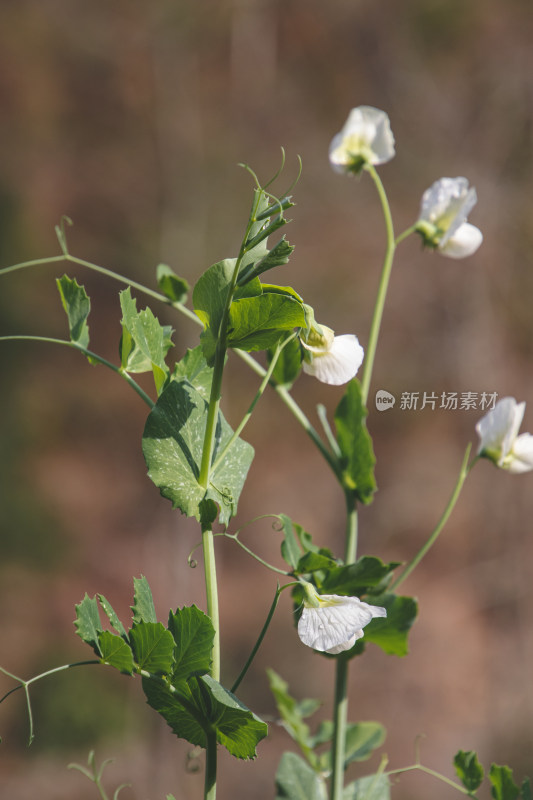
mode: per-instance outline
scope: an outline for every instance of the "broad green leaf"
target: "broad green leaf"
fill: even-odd
[[[209,402],[213,373],[213,368],[208,366],[202,351],[202,347],[200,345],[193,349],[188,349],[184,356],[180,361],[176,363],[172,378],[178,380],[187,379],[205,400]]]
[[[122,312],[121,364],[125,371],[133,373],[153,372],[154,381],[159,394],[168,376],[168,368],[165,362],[165,357],[172,344],[171,338],[172,328],[168,326],[162,327],[149,308],[137,312],[136,301],[131,295],[130,287],[120,293],[120,301]]]
[[[124,674],[132,675],[134,668],[133,654],[130,647],[121,636],[112,633],[108,631],[104,631],[99,634],[99,642],[101,653],[101,659],[103,663],[114,667]]]
[[[127,641],[127,633],[123,625],[109,602],[102,594],[98,594],[98,598],[101,606],[114,630]]]
[[[343,459],[343,476],[346,487],[354,491],[355,497],[364,504],[370,503],[377,487],[374,475],[375,458],[371,439],[366,426],[367,411],[362,402],[360,382],[354,379],[347,384],[345,393],[335,412],[335,423],[337,431],[337,440]]]
[[[177,276],[169,266],[161,263],[157,267],[156,274],[158,286],[163,294],[173,302],[185,303],[189,289],[190,288],[186,280]]]
[[[386,730],[380,723],[374,722],[362,722],[358,723],[352,723],[347,726],[345,742],[345,758],[344,762],[345,768],[351,763],[355,761],[363,761],[369,759],[376,748],[381,747],[385,740],[386,736]],[[331,751],[320,755],[320,764],[322,769],[330,771],[332,766],[331,755]],[[331,722],[331,735],[333,735],[333,725]]]
[[[231,304],[229,319],[229,329],[227,342],[229,347],[250,351],[263,350],[273,346],[285,332],[305,325],[305,315],[302,304],[290,297],[279,294],[269,293],[254,297],[237,300]]]
[[[500,766],[492,763],[488,776],[491,784],[491,796],[496,800],[517,800],[520,794],[520,788],[514,783],[512,770],[507,766]]]
[[[272,377],[275,382],[283,387],[290,388],[300,373],[302,364],[301,347],[298,338],[294,338],[284,346],[277,360]],[[270,364],[274,354],[274,348],[267,349],[267,359]]]
[[[206,747],[206,736],[205,729],[208,723],[199,690],[195,680],[191,681],[193,688],[184,682],[177,683],[173,692],[163,681],[152,678],[142,678],[142,685],[149,705],[159,713],[165,720],[177,737],[182,738],[196,746]]]
[[[283,726],[292,738],[297,742],[307,759],[314,765],[317,760],[315,755],[312,751],[312,740],[309,727],[303,720],[302,707],[288,692],[288,683],[281,678],[273,669],[267,669],[270,689],[274,697],[278,711],[281,717]]]
[[[387,618],[374,618],[365,629],[364,641],[376,644],[388,654],[400,656],[406,655],[408,651],[408,634],[417,614],[417,603],[414,598],[398,596],[391,594],[386,594],[379,596],[372,596],[372,605],[383,606],[387,609]]]
[[[76,619],[74,622],[76,632],[84,642],[90,645],[98,656],[101,655],[99,643],[99,635],[102,631],[97,600],[96,597],[90,598],[86,592],[84,599],[79,604],[75,605],[76,615]]]
[[[79,285],[75,279],[70,279],[67,275],[63,275],[63,277],[55,280],[61,297],[62,304],[68,318],[70,337],[71,341],[85,348],[88,348],[89,342],[89,331],[87,321],[88,316],[90,312],[90,300],[85,291],[84,287]]]
[[[337,568],[337,563],[333,558],[319,553],[312,552],[308,552],[300,558],[294,571],[297,574],[302,574],[311,573],[320,570],[324,570],[333,568]]]
[[[134,601],[131,608],[133,612],[133,623],[144,622],[157,622],[157,618],[153,601],[152,593],[147,579],[143,576],[139,578],[133,578],[134,588]]]
[[[172,633],[175,643],[174,657],[175,661],[172,676],[173,681],[185,680],[194,674],[203,674],[209,671],[212,659],[212,648],[214,636],[214,629],[209,617],[194,605],[177,610],[175,614],[170,611],[168,629]]]
[[[276,800],[326,800],[327,796],[325,780],[295,753],[285,752],[282,757],[276,775]]]
[[[382,774],[375,774],[357,780],[347,785],[343,791],[342,800],[390,800],[390,782],[387,776]]]
[[[482,766],[479,762],[475,751],[464,751],[460,750],[454,757],[454,764],[456,772],[466,789],[470,792],[474,792],[480,785],[484,776],[484,771]]]
[[[207,674],[197,679],[200,685],[208,689],[209,695],[210,715],[209,722],[215,727],[217,734],[217,741],[227,749],[233,756],[243,759],[253,759],[256,755],[256,746],[268,733],[267,725],[245,706],[230,692]]]
[[[220,508],[220,522],[225,526],[236,512],[238,500],[254,453],[252,446],[239,439],[234,442],[219,465],[212,471],[207,491],[198,483],[204,442],[208,405],[201,395],[186,381],[172,381],[163,392],[148,417],[143,436],[143,450],[148,468],[148,474],[163,496],[171,500],[173,507],[178,508],[187,515],[200,520],[200,503],[205,498],[214,500]],[[232,430],[220,412],[216,428],[213,461],[217,458],[231,438]]]
[[[363,556],[354,564],[339,567],[329,570],[320,588],[322,593],[326,593],[353,596],[360,596],[367,593],[384,582],[398,565],[397,562],[384,563],[380,558],[372,556]]]
[[[162,623],[141,622],[134,623],[129,633],[129,637],[136,662],[140,668],[155,674],[167,674],[172,672],[174,663],[174,651],[175,643],[171,632],[165,629]]]

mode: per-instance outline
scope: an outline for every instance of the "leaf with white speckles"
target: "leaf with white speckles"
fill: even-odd
[[[220,508],[219,520],[225,526],[236,512],[238,500],[254,455],[253,448],[241,439],[236,440],[216,469],[212,471],[210,483],[207,491],[198,483],[207,415],[208,404],[198,391],[186,380],[171,382],[161,395],[148,417],[143,436],[143,449],[149,476],[163,495],[185,514],[200,520],[200,502],[205,498],[214,500]],[[229,440],[233,431],[220,413],[216,429],[213,464]]]

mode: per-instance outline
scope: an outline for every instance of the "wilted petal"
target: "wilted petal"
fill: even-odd
[[[321,652],[337,653],[352,647],[356,640],[364,635],[363,628],[375,617],[385,617],[387,613],[385,608],[367,604],[355,597],[347,597],[335,595],[318,595],[319,607],[308,606],[304,600],[304,608],[298,624],[298,633],[303,643]]]
[[[302,340],[302,345],[311,354],[311,361],[303,360],[303,368],[305,372],[330,385],[341,385],[351,380],[356,374],[364,358],[364,350],[354,334],[345,334],[334,337],[328,348],[311,347]]]
[[[483,240],[483,236],[480,230],[476,227],[467,222],[463,222],[453,235],[447,239],[444,244],[440,243],[438,249],[442,254],[452,258],[458,259],[470,256],[479,248]]]

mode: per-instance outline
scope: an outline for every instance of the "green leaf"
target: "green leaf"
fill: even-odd
[[[464,751],[460,750],[454,757],[454,765],[456,772],[466,789],[470,792],[474,792],[481,785],[484,775],[484,771],[482,766],[479,762],[475,751]]]
[[[171,336],[172,328],[168,326],[162,327],[149,308],[138,312],[135,299],[131,297],[131,291],[129,287],[120,293],[120,301],[122,312],[122,335],[120,349],[122,367],[126,372],[137,373],[152,371],[158,395],[167,379],[169,371],[165,361],[166,354],[172,345]]]
[[[375,458],[373,450],[372,441],[367,429],[365,420],[368,413],[362,402],[361,387],[358,379],[353,379],[348,384],[344,395],[335,412],[335,423],[337,431],[337,440],[343,459],[343,476],[346,487],[353,490],[356,498],[364,504],[370,503],[377,488],[374,473]]]
[[[284,538],[281,544],[281,554],[283,558],[293,570],[296,568],[300,559],[302,552],[296,532],[292,520],[287,516],[281,513],[280,518],[282,525],[282,530]]]
[[[216,732],[217,741],[227,749],[233,756],[243,759],[251,759],[255,757],[257,743],[267,735],[267,726],[232,694],[210,676],[206,675],[198,678],[192,678],[188,683],[182,682],[177,683],[175,692],[163,684],[152,680],[143,679],[143,687],[150,705],[161,713],[176,735],[196,745],[205,747],[206,741],[205,730],[211,728]]]
[[[126,630],[109,602],[102,594],[98,594],[98,598],[101,606],[115,631],[126,640],[128,638]]]
[[[521,800],[532,800],[532,794],[531,785],[529,777],[525,777],[522,783],[521,788]]]
[[[108,631],[104,631],[99,634],[99,642],[101,653],[101,659],[103,663],[114,667],[124,674],[132,675],[134,668],[133,654],[129,645],[119,636]]]
[[[258,296],[234,301],[231,305],[229,319],[228,346],[247,351],[264,350],[276,344],[285,332],[305,325],[305,314],[302,304],[291,297],[275,293],[269,293]]]
[[[347,785],[343,791],[342,800],[390,800],[390,782],[387,776],[382,774],[376,774],[359,779]]]
[[[295,753],[285,752],[282,757],[276,775],[276,800],[326,800],[327,796],[325,780]]]
[[[90,645],[99,657],[101,654],[99,640],[99,635],[102,631],[97,600],[96,597],[90,598],[86,593],[84,598],[80,604],[75,605],[76,615],[76,619],[74,623],[77,635],[86,643]]]
[[[238,283],[241,287],[250,280],[271,269],[287,263],[291,254],[294,250],[294,246],[290,245],[283,236],[281,240],[269,251],[256,261],[252,261],[243,269],[239,273]]]
[[[131,608],[133,612],[133,623],[146,622],[157,622],[157,618],[153,601],[151,590],[147,580],[143,575],[139,578],[133,578],[134,588],[134,602]]]
[[[172,378],[179,381],[186,378],[204,399],[209,402],[212,381],[213,377],[213,368],[208,366],[202,351],[202,347],[200,345],[193,349],[188,349],[185,355],[180,361],[176,363]]]
[[[272,377],[277,384],[286,388],[290,388],[300,373],[302,365],[301,346],[297,337],[289,341],[283,348],[276,362]],[[267,359],[270,364],[274,354],[274,348],[267,349]]]
[[[174,663],[174,651],[175,643],[171,632],[165,629],[162,623],[145,622],[133,623],[129,636],[136,662],[140,668],[155,674],[167,674],[172,672]]]
[[[90,312],[90,300],[87,295],[83,286],[78,285],[75,279],[70,279],[66,274],[62,278],[55,280],[61,297],[62,304],[68,318],[70,337],[71,341],[79,345],[84,348],[88,348],[89,342],[89,331],[87,321],[88,316]]]
[[[288,692],[288,683],[281,678],[273,669],[267,669],[270,689],[275,699],[277,708],[282,720],[283,726],[292,738],[297,742],[307,759],[314,767],[317,763],[317,759],[313,751],[312,739],[309,727],[303,720],[307,713],[302,713],[302,704],[297,702]],[[307,709],[304,704],[304,711]]]
[[[214,636],[214,629],[209,617],[194,605],[177,610],[175,614],[170,611],[168,628],[174,638],[175,644],[174,656],[175,662],[172,675],[173,682],[187,679],[194,674],[203,674],[209,671],[212,659],[212,648]]]
[[[375,722],[361,722],[359,723],[352,723],[347,726],[345,742],[345,753],[344,768],[354,761],[364,761],[371,757],[375,749],[382,746],[386,737],[386,730],[382,724]],[[332,756],[331,752],[325,752],[320,757],[320,767],[325,771],[331,771],[332,765]],[[331,734],[330,739],[333,734],[333,723],[330,723],[331,727]],[[322,733],[323,737],[326,732],[325,730]]]
[[[489,778],[491,785],[491,796],[496,800],[515,800],[519,797],[520,791],[519,787],[514,783],[512,770],[507,766],[500,766],[492,763],[489,773]]]
[[[384,582],[392,575],[392,571],[398,566],[398,562],[384,563],[380,558],[372,556],[363,556],[354,564],[330,569],[319,589],[324,593],[336,594],[350,596],[360,596],[367,593]]]
[[[387,609],[387,618],[374,618],[365,629],[364,641],[375,643],[388,654],[402,656],[408,654],[408,634],[417,614],[417,603],[414,598],[398,596],[391,594],[386,594],[379,596],[372,596],[372,605],[383,606]]]
[[[168,265],[162,263],[157,266],[156,274],[158,286],[163,294],[173,302],[182,303],[186,301],[188,291],[190,287],[186,280],[177,276],[174,272]]]
[[[313,552],[308,552],[300,558],[294,572],[297,574],[304,574],[326,569],[337,568],[337,562],[329,556]]]
[[[193,516],[200,522],[200,504],[204,497],[214,500],[220,508],[220,522],[225,526],[236,512],[238,500],[254,455],[253,447],[239,439],[234,442],[217,468],[212,471],[207,492],[198,482],[203,448],[208,405],[201,395],[186,381],[172,381],[163,392],[148,417],[143,436],[143,450],[150,478],[160,490],[162,495],[171,500],[173,506],[189,516]],[[216,428],[213,458],[213,462],[232,437],[232,430],[220,412]]]

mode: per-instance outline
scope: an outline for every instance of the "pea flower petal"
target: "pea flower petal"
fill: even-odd
[[[530,433],[518,434],[525,410],[525,402],[517,403],[513,397],[506,397],[498,401],[493,409],[486,414],[476,425],[476,430],[480,438],[479,455],[489,459],[500,468],[516,474],[533,470],[533,437]]]
[[[351,649],[357,640],[363,637],[364,633],[363,629],[374,617],[386,617],[387,613],[385,608],[368,604],[355,597],[350,597],[335,595],[319,595],[315,592],[314,603],[304,600],[304,608],[298,623],[298,633],[302,642],[315,650],[335,654]]]
[[[360,172],[366,162],[375,165],[385,163],[395,156],[394,137],[392,133],[388,116],[385,112],[370,106],[361,106],[351,110],[347,120],[341,131],[332,140],[329,150],[329,160],[334,170],[341,173],[355,173]]]
[[[356,374],[364,358],[364,350],[354,334],[346,334],[335,336],[333,330],[321,325],[322,336],[318,336],[314,333],[307,338],[303,336],[299,339],[305,351],[303,363],[303,371],[315,377],[322,382],[331,385],[341,385],[352,379]]]
[[[469,213],[478,201],[474,187],[469,188],[468,181],[464,176],[455,178],[441,178],[425,191],[422,197],[420,215],[415,229],[421,234],[425,244],[452,258],[463,258],[473,254],[481,245],[483,238],[481,231],[466,221]]]

